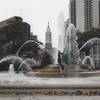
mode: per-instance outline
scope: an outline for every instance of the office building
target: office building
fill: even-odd
[[[79,30],[80,32],[84,32],[89,31],[93,28],[98,28],[100,24],[100,1],[98,0],[70,0],[70,5],[69,3],[70,10],[69,8],[70,12],[69,10],[70,14],[70,22],[74,24],[78,31]]]

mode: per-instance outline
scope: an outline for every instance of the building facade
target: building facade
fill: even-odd
[[[70,0],[70,5],[69,3],[70,10],[69,8],[70,12],[69,10],[70,14],[70,22],[74,24],[77,29],[78,30],[82,32],[88,31],[92,29],[93,28],[98,28],[100,24],[100,0]]]
[[[7,43],[11,41],[15,41],[24,39],[24,41],[30,39],[31,34],[30,29],[30,25],[27,23],[22,21],[24,20],[20,17],[16,16],[12,17],[8,19],[1,22],[0,23],[0,45],[3,46],[1,45]]]

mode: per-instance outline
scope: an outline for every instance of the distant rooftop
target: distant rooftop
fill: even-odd
[[[7,26],[10,24],[15,21],[18,22],[22,22],[24,20],[22,18],[18,16],[13,16],[15,17],[12,17],[0,22],[0,28]]]

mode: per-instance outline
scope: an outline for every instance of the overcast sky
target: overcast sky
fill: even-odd
[[[65,21],[69,16],[69,12],[68,5],[69,0],[0,0],[0,21],[2,21],[10,17],[15,16],[21,16],[24,20],[25,21],[31,25],[31,31],[36,35],[38,35],[38,39],[44,43],[45,41],[45,34],[48,22],[49,21],[52,33],[52,36],[53,46],[56,47],[58,46],[58,34],[60,34],[60,28],[58,26],[59,21],[61,17],[65,17]]]

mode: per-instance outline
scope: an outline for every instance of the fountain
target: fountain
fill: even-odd
[[[11,74],[15,74],[14,67],[14,66],[15,65],[11,64],[10,63],[8,72]]]
[[[97,37],[93,38],[87,41],[79,50],[79,52],[85,47],[88,45],[93,43],[93,41],[100,41],[100,38],[95,38]]]
[[[88,69],[93,70],[95,69],[95,66],[93,60],[90,56],[87,56],[83,59],[82,64],[83,65],[85,65],[86,62],[89,58],[90,63],[89,64]]]
[[[11,56],[13,55],[9,56],[8,56],[1,59],[0,62],[1,66],[0,67],[1,68],[3,63],[7,63],[7,65],[5,65],[5,67],[3,71],[7,71],[14,72],[12,71],[19,72],[19,69],[18,71],[20,65],[20,71],[21,69],[24,73],[25,72],[31,71],[31,68],[30,68],[28,63],[26,62],[24,62],[24,65],[20,64],[24,61],[21,57],[15,56]],[[12,64],[12,62],[13,62],[13,63]],[[3,65],[3,67],[4,67],[4,66]],[[22,66],[22,69],[21,68]]]
[[[16,54],[17,56],[9,56],[4,58],[0,60],[0,64],[8,60],[9,64],[7,71],[9,72],[5,73],[0,73],[0,93],[35,93],[44,93],[48,94],[54,93],[59,94],[59,92],[64,94],[71,93],[73,94],[74,93],[78,91],[81,91],[82,93],[87,92],[85,91],[91,92],[91,87],[93,92],[96,91],[99,93],[100,93],[100,77],[94,77],[80,78],[82,77],[74,78],[41,78],[33,76],[27,76],[22,73],[14,73],[17,71],[21,71],[19,70],[26,71],[31,71],[30,64],[32,61],[33,60],[29,58],[24,60],[20,57],[18,55],[24,45],[31,42],[29,41],[30,42],[25,42],[19,49]],[[69,30],[66,35],[67,36],[67,40],[64,42],[68,44],[65,47],[64,53],[68,53],[68,66],[70,71],[73,69],[78,73],[72,74],[78,76],[79,64],[80,57],[79,56],[79,51],[76,40],[77,39],[76,36],[74,28],[72,24],[71,24],[69,28],[68,28]],[[88,58],[90,61],[91,67],[95,68],[94,67],[94,64],[90,56],[86,56],[82,62],[82,64],[86,64],[85,63]],[[16,66],[15,66],[16,62],[19,63],[16,68]],[[71,31],[71,35],[70,33]],[[26,69],[28,70],[25,70]]]
[[[100,39],[98,38],[93,38],[87,41],[80,49],[78,48],[77,37],[74,25],[70,23],[68,27],[66,32],[65,33],[63,37],[64,37],[63,42],[63,54],[66,55],[67,55],[67,61],[68,71],[67,73],[69,77],[75,76],[79,76],[79,71],[81,70],[80,67],[81,63],[82,65],[85,64],[88,59],[89,59],[90,63],[87,68],[88,69],[92,70],[91,71],[96,69],[95,66],[96,68],[95,63],[98,62],[98,64],[100,60],[99,53],[99,46],[98,46],[100,42]],[[93,43],[94,44],[97,43],[98,45],[96,47],[93,48],[98,50],[97,51],[96,53],[94,49],[94,52],[92,48],[92,52],[90,56],[85,56],[85,57],[83,60],[80,56],[80,51],[88,45],[92,47],[93,47]]]
[[[68,64],[67,62],[68,68],[68,76],[72,76],[73,73],[73,76],[78,76],[79,64],[79,59],[78,61],[79,57],[79,53],[78,50],[79,50],[77,41],[77,37],[74,25],[73,24],[69,24],[69,26],[67,30],[67,32],[65,32],[64,37],[64,52],[62,53],[67,54],[67,58],[68,62],[67,60]]]
[[[42,45],[38,42],[33,40],[29,40],[27,41],[20,46],[16,53],[17,57],[18,56],[22,48],[26,45],[30,43],[34,43],[40,46],[39,47],[40,48],[44,45],[41,46]]]
[[[19,54],[22,48],[28,44],[33,43],[34,44],[35,43],[38,47],[40,50],[38,50],[38,56],[42,55],[43,53],[43,49],[42,51],[43,47],[43,44],[40,43],[36,41],[32,40],[27,40],[29,41],[24,42],[19,48],[16,53],[17,56],[19,56]],[[42,61],[40,61],[40,63],[35,64],[31,67],[33,68],[37,68],[35,67],[39,68],[41,67],[41,65]],[[25,59],[19,67],[19,70],[22,64],[23,66],[23,63],[28,62],[26,61],[32,62],[33,62],[32,59],[26,59],[26,60]],[[38,60],[38,62],[39,62],[39,61]],[[31,64],[32,64],[33,63],[31,63]]]
[[[79,52],[84,48],[89,45],[91,47],[90,56],[88,56],[84,57],[82,64],[86,62],[87,59],[89,59],[91,64],[91,69],[89,68],[91,70],[96,70],[96,67],[97,65],[100,66],[99,62],[100,60],[100,49],[99,51],[100,43],[100,38],[95,38],[97,37],[93,38],[87,41],[79,50]],[[96,65],[96,63],[97,63],[97,64]]]
[[[1,64],[0,68],[4,69],[3,71],[8,71],[9,73],[13,73],[15,75],[14,73],[18,72],[17,73],[21,72],[29,75],[29,73],[32,77],[33,76],[36,74],[31,70],[34,69],[41,68],[42,62],[43,61],[35,61],[38,63],[35,63],[33,58],[25,58],[25,60],[22,56],[22,58],[18,56],[20,56],[20,53],[23,48],[24,47],[31,43],[33,43],[34,46],[34,44],[38,46],[39,50],[38,52],[38,56],[42,56],[38,59],[41,60],[43,57],[42,58],[44,51],[42,51],[43,47],[42,44],[36,41],[32,40],[27,40],[29,41],[24,42],[19,48],[14,56],[13,55],[5,57],[4,58],[0,60],[0,66]],[[4,68],[3,63],[4,63],[7,62],[6,66],[5,66],[5,70]]]
[[[33,76],[25,76],[24,74],[20,73],[15,73],[17,70],[17,72],[21,71],[25,71],[27,72],[32,71],[30,67],[32,62],[32,59],[28,58],[29,59],[23,59],[20,57],[19,57],[21,49],[27,44],[30,43],[34,43],[38,44],[38,43],[32,40],[27,41],[22,45],[21,46],[17,51],[15,56],[11,56],[13,55],[4,58],[0,60],[0,64],[3,63],[5,63],[7,61],[9,62],[9,66],[6,67],[8,72],[6,73],[0,73],[0,92],[4,91],[3,92],[5,93],[6,91],[7,93],[12,92],[11,90],[12,88],[14,92],[19,93],[25,93],[26,90],[26,93],[31,93],[37,92],[35,93],[40,93],[40,91],[50,93],[53,91],[54,93],[59,91],[68,93],[68,91],[80,91],[78,90],[84,91],[82,90],[86,91],[90,89],[90,92],[92,87],[92,91],[94,91],[96,90],[100,92],[100,77],[89,77],[83,78],[79,77],[79,69],[81,68],[79,67],[80,63],[79,63],[81,59],[80,59],[79,55],[80,51],[90,43],[95,40],[100,40],[100,39],[96,38],[92,39],[87,42],[79,49],[78,50],[77,38],[74,26],[73,24],[70,24],[66,33],[65,32],[64,47],[64,53],[67,53],[68,59],[68,72],[69,76],[68,78],[41,78]],[[87,60],[88,58],[90,62],[90,69],[95,69],[95,66],[93,60],[91,56],[87,56],[83,59],[82,64],[85,64]],[[78,76],[78,78],[72,78],[72,76],[77,76]],[[14,65],[17,63],[17,66]],[[71,75],[71,78],[69,78],[70,77]],[[4,88],[5,90],[2,89]],[[7,87],[7,91],[6,89]],[[17,92],[16,90],[17,88]]]
[[[82,49],[88,45],[92,44],[94,40],[95,41],[98,41],[96,40],[100,41],[100,39],[99,38],[95,38],[91,39],[84,44],[80,49],[78,48],[77,37],[74,25],[73,24],[69,24],[69,26],[67,30],[64,35],[64,52],[62,53],[67,54],[68,58],[67,61],[68,59],[68,71],[69,77],[72,76],[79,76],[80,64],[80,59],[79,54]],[[41,44],[33,40],[29,40],[27,41],[20,46],[15,55],[16,56],[9,56],[0,60],[0,64],[5,61],[8,61],[9,59],[9,65],[10,65],[7,69],[7,70],[11,69],[10,70],[12,69],[13,71],[10,72],[16,71],[19,72],[20,70],[25,71],[25,70],[29,70],[32,69],[28,66],[31,66],[32,64],[32,59],[22,59],[20,56],[19,58],[20,54],[20,53],[23,47],[27,45],[27,44],[34,43],[39,46],[37,47],[41,49]],[[94,60],[93,62],[92,56],[87,56],[83,59],[82,64],[82,65],[85,64],[86,60],[89,59],[90,61],[90,67],[91,69],[95,69]],[[41,64],[34,64],[35,65],[31,67],[35,68],[40,68]],[[17,65],[17,67],[13,65],[16,63],[16,62],[20,62],[21,63]],[[15,68],[13,70],[12,66]],[[40,54],[41,56],[41,51]],[[26,65],[27,67],[25,67]]]
[[[29,62],[32,62],[32,59],[26,59],[24,60],[24,59],[22,59],[21,57],[19,57],[20,56],[19,54],[21,50],[26,45],[30,43],[34,43],[37,44],[39,46],[39,48],[41,48],[41,44],[33,40],[29,40],[27,41],[21,45],[14,56],[11,55],[11,56],[5,57],[4,58],[0,60],[0,64],[7,62],[10,63],[6,66],[7,68],[6,68],[6,71],[9,70],[9,72],[13,73],[13,71],[19,72],[20,71],[26,72],[26,71],[31,71],[31,68],[29,66],[30,66]],[[37,67],[40,67],[41,66],[41,64],[38,64],[38,66]],[[36,64],[34,64],[34,66],[31,67],[36,67]],[[16,63],[18,64],[16,65]],[[41,52],[40,52],[41,53]],[[41,55],[41,54],[40,54]],[[7,67],[8,66],[8,67]]]

